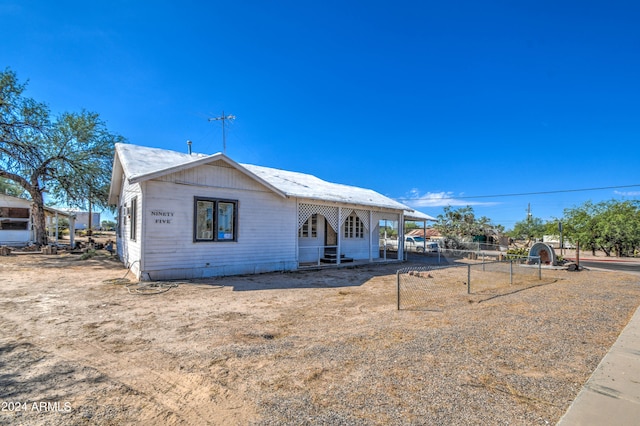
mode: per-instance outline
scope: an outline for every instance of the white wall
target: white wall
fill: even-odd
[[[144,230],[144,249],[143,278],[151,279],[192,278],[297,269],[295,240],[297,235],[297,213],[295,201],[281,197],[240,172],[223,164],[219,166],[206,165],[146,182],[144,188],[144,207],[140,212],[140,219],[145,221]],[[203,197],[238,200],[237,242],[194,242],[194,197]]]

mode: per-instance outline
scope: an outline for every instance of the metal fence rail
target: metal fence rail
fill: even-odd
[[[397,271],[397,309],[441,309],[456,300],[463,300],[468,294],[496,294],[507,291],[515,286],[519,286],[537,283],[542,280],[542,270],[539,258],[526,257],[487,262],[470,260],[463,263],[456,263],[449,265],[435,265],[403,268]]]

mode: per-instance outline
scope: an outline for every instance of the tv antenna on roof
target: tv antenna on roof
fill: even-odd
[[[237,117],[233,115],[225,115],[224,111],[222,111],[222,115],[219,117],[209,118],[208,120],[209,122],[214,121],[222,121],[222,129],[223,149],[223,153],[226,154],[226,145],[225,126],[225,122],[228,120],[233,120]]]

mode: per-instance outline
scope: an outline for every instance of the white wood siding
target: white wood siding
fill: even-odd
[[[149,279],[193,278],[296,269],[297,212],[295,201],[283,198],[235,169],[228,167],[225,163],[224,167],[207,165],[165,176],[160,179],[146,182],[144,207],[139,216],[145,220],[144,236],[145,244],[144,274]],[[237,242],[194,242],[194,197],[237,200]]]
[[[123,183],[120,198],[118,203],[119,211],[123,213],[120,222],[121,227],[117,237],[117,248],[118,254],[125,266],[131,268],[131,272],[139,277],[141,265],[142,217],[141,213],[143,204],[143,193],[139,184],[130,185],[126,179],[123,179]],[[125,214],[125,208],[131,208],[131,202],[133,198],[137,198],[137,227],[136,225],[137,234],[135,240],[130,239],[132,222],[130,215]]]
[[[343,234],[341,244],[341,252],[346,256],[354,259],[359,260],[369,259],[369,245],[370,239],[368,230],[365,230],[364,238],[345,238]],[[344,222],[341,227],[344,231]]]

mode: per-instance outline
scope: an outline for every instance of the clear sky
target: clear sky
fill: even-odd
[[[508,228],[526,217],[529,203],[532,215],[545,220],[562,216],[563,210],[590,200],[640,199],[640,3],[633,1],[375,1],[324,0],[320,1],[63,1],[0,0],[0,67],[11,67],[21,81],[29,80],[27,94],[50,105],[53,112],[88,110],[98,112],[111,130],[126,137],[130,143],[187,152],[186,140],[193,140],[194,151],[208,153],[222,151],[221,123],[207,120],[224,112],[238,117],[227,128],[227,154],[237,161],[313,174],[329,181],[370,188],[436,217],[445,206],[472,205],[476,213]],[[505,197],[496,195],[544,192],[607,187],[618,188]]]

